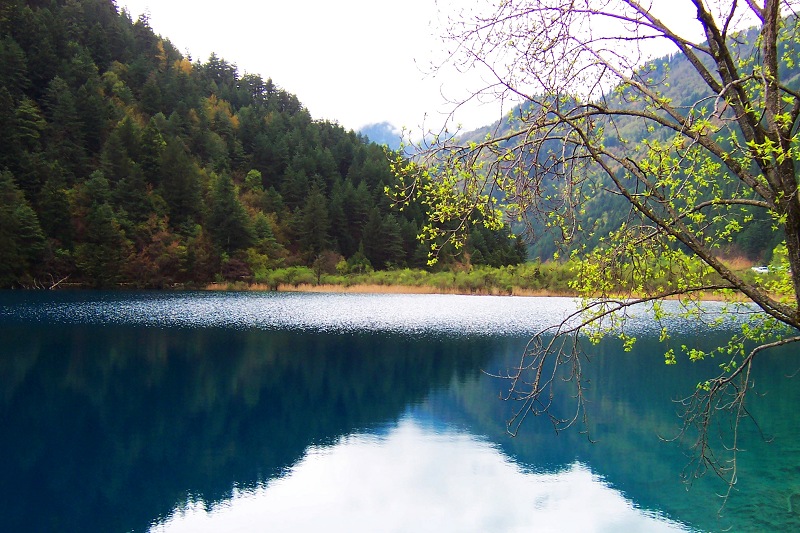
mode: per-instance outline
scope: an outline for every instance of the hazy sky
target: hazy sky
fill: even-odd
[[[431,75],[431,64],[445,57],[446,44],[440,39],[442,20],[458,9],[468,9],[472,2],[463,0],[405,0],[401,2],[378,0],[296,0],[292,2],[273,0],[117,0],[118,7],[127,9],[134,20],[147,11],[153,29],[195,60],[206,61],[211,52],[238,66],[239,72],[258,74],[298,97],[314,118],[332,120],[349,129],[358,129],[368,124],[386,121],[414,132],[439,129],[454,106],[450,101],[464,99],[481,81],[478,73],[460,74],[451,68]],[[681,32],[697,25],[689,0],[654,0],[653,9]],[[467,130],[489,124],[502,116],[499,103],[473,103],[460,109],[455,118]]]
[[[298,97],[314,118],[334,120],[349,129],[357,129],[369,123],[388,121],[399,127],[419,129],[428,112],[427,123],[432,127],[443,124],[445,116],[437,114],[452,107],[444,105],[443,94],[462,94],[459,78],[448,77],[448,86],[442,86],[441,78],[428,75],[431,60],[444,49],[430,22],[437,20],[437,3],[432,0],[405,0],[401,3],[375,0],[308,0],[304,1],[200,0],[117,0],[118,7],[127,9],[134,20],[147,10],[153,31],[169,39],[181,52],[190,54],[192,59],[206,61],[211,52],[238,66],[240,73],[258,74]],[[484,107],[462,117],[463,124],[477,127],[496,120],[498,111]]]

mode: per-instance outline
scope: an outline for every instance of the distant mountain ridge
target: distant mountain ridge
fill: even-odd
[[[402,140],[402,131],[387,121],[383,122],[370,124],[360,128],[359,133],[364,136],[370,141],[380,145],[385,145],[391,150],[395,151],[400,149]]]

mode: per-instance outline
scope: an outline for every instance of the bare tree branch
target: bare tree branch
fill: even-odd
[[[728,363],[722,374],[707,381],[686,403],[685,425],[700,428],[694,473],[710,468],[734,484],[736,463],[722,463],[708,439],[709,424],[723,412],[734,419],[729,451],[738,452],[738,422],[748,415],[745,402],[752,360],[771,348],[800,340],[800,199],[797,176],[800,95],[793,77],[800,59],[800,23],[795,15],[797,0],[765,0],[763,8],[751,0],[688,0],[703,37],[689,36],[684,26],[660,19],[651,2],[633,0],[499,0],[491,13],[453,22],[449,35],[460,69],[480,68],[487,77],[486,88],[473,94],[519,104],[483,138],[464,140],[453,134],[421,151],[420,162],[431,169],[430,179],[450,180],[452,188],[439,188],[429,204],[468,206],[452,216],[470,218],[470,213],[495,204],[537,236],[551,230],[559,240],[560,250],[576,266],[574,289],[585,299],[576,312],[532,338],[516,368],[504,375],[510,381],[506,398],[520,403],[508,427],[513,434],[530,414],[548,416],[558,431],[585,420],[582,366],[588,360],[584,339],[608,333],[623,336],[627,313],[640,304],[657,308],[662,300],[673,297],[692,305],[706,292],[730,293],[754,305],[743,309],[748,317],[731,341],[742,356]],[[780,267],[764,280],[729,266],[720,252],[754,220],[767,224],[783,247]],[[555,386],[564,382],[572,387],[576,408],[565,413],[554,413]],[[648,63],[650,42],[668,43],[678,55]],[[690,311],[712,323],[701,304]],[[692,93],[682,91],[691,80]]]

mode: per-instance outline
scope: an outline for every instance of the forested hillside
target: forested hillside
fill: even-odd
[[[270,269],[291,265],[314,265],[319,269],[343,271],[426,265],[428,247],[415,238],[426,216],[421,206],[413,205],[401,212],[393,210],[383,190],[394,181],[384,148],[334,123],[315,121],[295,96],[258,74],[240,74],[235,65],[213,55],[204,63],[180,54],[167,38],[154,34],[145,16],[134,21],[111,0],[3,0],[0,7],[0,286],[51,286],[63,280],[84,285],[158,287],[201,284],[216,280],[260,281]],[[522,262],[525,253],[507,231],[491,233],[477,226],[461,261],[499,265]]]
[[[712,108],[718,101],[683,54],[675,54],[654,59],[641,66],[633,75],[634,79],[658,83],[661,91],[674,107],[687,114],[698,112],[703,108]],[[581,235],[573,240],[572,245],[593,249],[629,216],[630,204],[621,196],[610,192],[613,187],[596,167],[596,182],[593,194],[588,197],[582,207],[582,218],[575,224],[583,230]],[[596,130],[603,135],[603,143],[608,149],[623,151],[635,146],[643,147],[651,143],[667,143],[674,134],[672,130],[651,125],[647,130],[645,123],[631,117],[610,115],[595,124]],[[732,235],[727,247],[719,249],[719,254],[746,258],[752,261],[767,261],[776,245],[780,242],[780,235],[772,229],[773,221],[757,210],[751,208],[752,220]],[[515,107],[503,121],[461,135],[461,144],[481,143],[489,133],[500,138],[524,128],[525,121],[521,117],[536,115],[541,110],[526,102]],[[530,244],[530,256],[545,260],[551,259],[561,240],[557,227],[555,238],[545,229],[545,221],[538,220],[533,223],[534,238]],[[759,52],[754,46],[758,41],[758,32],[752,28],[736,34],[729,45],[743,57],[754,57],[758,62]],[[637,101],[633,91],[615,87],[603,97],[615,107],[645,107],[645,101]],[[791,86],[800,88],[800,71],[792,71],[788,64],[781,63],[781,76]],[[562,150],[562,145],[551,140],[537,152],[545,167],[549,156]],[[552,182],[551,194],[555,197],[562,184]],[[552,105],[570,107],[554,98]],[[781,42],[782,53],[786,53],[787,42]],[[725,145],[730,145],[730,139],[720,141]],[[724,194],[731,194],[733,190],[725,190]],[[722,139],[723,131],[716,137]]]

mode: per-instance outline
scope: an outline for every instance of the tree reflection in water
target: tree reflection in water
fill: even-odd
[[[448,448],[460,472],[440,471],[439,480],[465,489],[480,478],[471,467],[513,472],[503,483],[486,482],[514,503],[539,493],[528,474],[582,473],[594,488],[612,489],[619,503],[651,511],[629,515],[641,518],[653,512],[701,530],[800,530],[796,499],[800,488],[800,431],[796,412],[800,391],[789,378],[795,354],[786,349],[759,360],[755,383],[764,397],[754,396],[750,408],[771,442],[765,443],[754,426],[748,426],[738,488],[720,517],[714,478],[701,479],[687,493],[678,476],[687,459],[679,447],[658,439],[675,434],[679,424],[673,399],[690,393],[703,369],[684,363],[666,368],[656,340],[643,336],[632,354],[611,343],[603,343],[589,366],[589,438],[577,429],[556,435],[546,420],[530,419],[519,438],[509,438],[503,425],[513,407],[496,399],[506,384],[481,372],[497,372],[515,363],[527,337],[519,334],[464,334],[421,332],[409,323],[410,334],[354,329],[347,332],[219,327],[159,327],[136,320],[90,324],[39,319],[5,319],[0,328],[0,453],[6,460],[0,472],[0,529],[11,531],[142,531],[198,501],[210,509],[292,480],[292,474],[316,475],[320,463],[308,458],[341,453],[343,443],[354,443],[365,458],[375,450],[361,445],[400,442],[409,429],[420,428],[445,450],[437,435],[476,447],[489,462],[459,463],[459,448]],[[480,321],[489,306],[543,305],[541,300],[418,298],[408,309],[453,305],[461,316]],[[390,448],[389,465],[416,458],[412,444],[405,449]],[[383,306],[388,300],[364,297],[352,299],[353,304]],[[220,313],[236,313],[241,300],[234,297]],[[325,310],[321,295],[301,300]],[[566,410],[572,400],[566,393],[557,399]],[[493,517],[490,506],[473,510]],[[397,495],[397,501],[411,501],[409,495]],[[478,504],[464,502],[463,513]],[[380,466],[366,472],[380,476]]]

